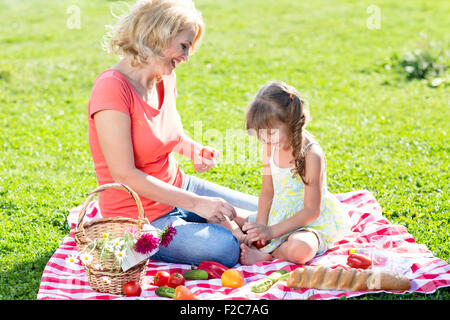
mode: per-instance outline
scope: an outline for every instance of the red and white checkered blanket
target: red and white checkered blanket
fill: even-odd
[[[340,201],[348,206],[352,224],[351,232],[342,240],[338,242],[323,255],[314,258],[308,265],[321,265],[331,267],[341,264],[345,265],[349,249],[361,249],[373,247],[374,243],[383,244],[377,248],[389,257],[397,271],[406,275],[411,281],[411,288],[408,292],[432,293],[439,288],[450,286],[450,265],[432,254],[425,245],[417,244],[414,239],[403,226],[394,225],[382,216],[381,208],[371,193],[367,191],[355,191],[336,195]],[[73,230],[53,255],[44,270],[37,298],[38,299],[168,299],[159,297],[155,293],[156,286],[152,285],[153,277],[157,271],[164,270],[170,272],[184,272],[190,269],[190,265],[168,263],[150,260],[148,264],[142,286],[143,291],[140,297],[129,298],[96,292],[89,285],[87,275],[82,264],[66,264],[65,257],[78,254],[72,233],[78,218],[80,206],[71,210],[67,220]],[[253,282],[268,275],[272,272],[281,269],[291,271],[300,266],[281,260],[275,260],[271,262],[263,262],[250,266],[238,265],[234,267],[241,271],[245,278],[245,285],[240,288],[222,288],[220,279],[187,281],[185,285],[195,294],[204,300],[211,299],[217,300],[228,299],[234,300],[243,299],[335,299],[343,296],[352,297],[374,292],[370,291],[349,292],[330,290],[306,289],[289,289],[284,281],[278,282],[264,293],[252,293],[251,288]],[[89,207],[85,219],[89,220],[101,217],[95,200],[94,200]]]

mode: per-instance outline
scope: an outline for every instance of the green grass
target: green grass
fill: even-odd
[[[433,89],[420,80],[407,81],[405,76],[383,68],[381,64],[392,56],[414,48],[422,31],[449,49],[449,1],[328,1],[196,0],[197,7],[202,11],[206,25],[206,33],[200,48],[189,60],[177,69],[178,95],[177,105],[187,133],[194,136],[194,121],[202,121],[204,132],[214,129],[223,134],[228,130],[243,130],[246,106],[262,84],[277,78],[295,86],[310,103],[312,119],[309,129],[321,143],[327,154],[329,187],[332,193],[366,189],[374,193],[389,221],[405,225],[418,243],[423,243],[439,258],[449,261],[449,172],[449,142],[447,124],[450,117],[448,84]],[[65,220],[69,209],[83,202],[87,194],[97,186],[88,144],[86,110],[92,84],[97,75],[114,64],[118,59],[102,51],[100,44],[106,25],[113,22],[109,8],[111,1],[76,1],[81,13],[81,29],[68,29],[66,23],[69,16],[67,9],[74,1],[48,1],[44,6],[37,0],[19,1],[0,0],[0,225],[0,299],[35,299],[44,266],[68,232]],[[257,195],[261,186],[260,163],[224,162],[201,177],[235,189]],[[448,289],[442,289],[431,295],[416,294],[396,295],[380,294],[366,295],[362,299],[450,299]],[[366,25],[368,5],[377,5],[381,11],[381,29],[369,30]],[[189,161],[178,158],[184,172],[195,173]],[[203,142],[218,146],[224,141],[207,135]]]

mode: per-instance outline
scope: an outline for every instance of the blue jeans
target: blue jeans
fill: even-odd
[[[233,235],[231,231],[220,225],[206,223],[206,219],[194,213],[181,208],[175,208],[166,215],[153,221],[152,225],[160,229],[171,223],[176,228],[177,232],[173,240],[167,248],[160,246],[159,251],[150,259],[174,263],[197,265],[206,260],[216,261],[230,268],[238,263],[240,254],[240,249],[238,241]],[[218,185],[190,175],[183,174],[183,189],[201,196],[216,197],[223,199],[233,206],[251,211],[257,211],[258,198],[254,196],[246,194]]]

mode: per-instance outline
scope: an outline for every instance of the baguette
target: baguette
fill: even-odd
[[[316,267],[306,266],[304,267],[295,269],[287,280],[287,286],[290,288],[305,288],[330,289],[346,291],[379,290],[405,291],[410,289],[410,283],[409,279],[402,275],[380,271],[364,270],[360,271],[354,268],[347,270],[343,268],[339,267],[335,269],[331,269],[327,267]]]
[[[410,283],[409,279],[402,275],[392,273],[384,272],[374,272],[367,282],[368,290],[393,290],[404,291],[410,289]]]

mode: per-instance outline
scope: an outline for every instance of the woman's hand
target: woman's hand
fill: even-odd
[[[203,147],[200,149],[195,150],[192,160],[194,169],[197,173],[202,173],[208,171],[217,164],[216,161],[219,155],[219,151],[213,148],[209,147]]]
[[[236,216],[236,212],[233,206],[232,206],[224,200],[220,198],[208,197],[204,197],[200,196],[196,202],[192,211],[204,218],[210,223],[220,224],[226,220],[225,215],[232,221]]]
[[[195,141],[190,138],[190,137],[183,133],[183,134],[179,143],[172,151],[191,159],[193,163],[194,170],[198,173],[202,173],[209,170],[216,165],[216,160],[219,156],[219,151],[211,147],[206,147]]]
[[[268,241],[272,240],[274,238],[272,230],[273,229],[269,226],[252,222],[248,222],[243,225],[242,230],[247,233],[247,242],[252,243],[255,241],[259,240]]]

